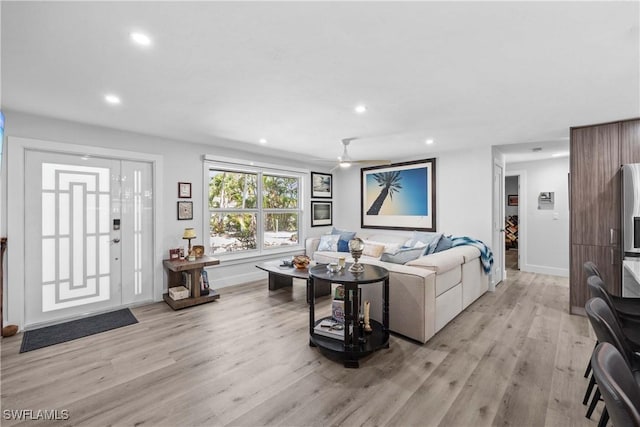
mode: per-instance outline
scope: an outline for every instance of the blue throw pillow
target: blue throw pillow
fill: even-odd
[[[435,253],[443,251],[451,248],[452,246],[452,241],[451,236],[442,236],[442,237],[439,241],[433,253]]]
[[[398,264],[404,264],[408,262],[418,258],[423,255],[424,247],[417,248],[400,249],[397,252],[392,254],[388,253],[383,253],[380,259],[382,261]]]
[[[416,245],[424,249],[424,255],[434,253],[437,246],[442,237],[442,233],[432,232],[422,232],[414,231],[412,238],[405,243],[406,246],[411,247],[416,247]]]
[[[337,251],[340,252],[350,252],[349,247],[349,241],[341,239],[338,240]]]
[[[356,232],[347,231],[338,229],[334,227],[333,226],[331,234],[334,235],[340,235],[340,240],[343,240],[347,242],[355,238]]]

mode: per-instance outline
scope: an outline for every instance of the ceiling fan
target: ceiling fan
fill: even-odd
[[[350,138],[345,138],[341,140],[344,147],[342,155],[338,156],[339,163],[330,171],[332,171],[339,167],[343,168],[347,168],[354,164],[382,165],[392,163],[388,160],[355,160],[349,155],[348,151],[348,147],[351,142],[360,138],[356,137],[352,137]]]

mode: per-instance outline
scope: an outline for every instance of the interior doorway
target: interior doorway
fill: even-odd
[[[519,175],[505,176],[505,218],[504,222],[505,238],[505,269],[519,270],[519,242],[520,217],[519,213],[520,205],[520,179]]]

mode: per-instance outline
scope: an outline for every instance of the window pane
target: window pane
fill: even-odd
[[[267,175],[263,175],[263,208],[280,209],[296,209],[298,206],[298,178],[294,177],[288,177]]]
[[[254,209],[257,207],[257,175],[251,173],[233,172],[217,170],[209,170],[209,208]]]
[[[264,234],[264,247],[269,248],[286,246],[297,245],[299,240],[298,223],[298,213],[266,213],[264,219],[265,217],[264,225],[265,229]]]
[[[257,227],[257,214],[253,213],[212,213],[210,219],[210,253],[215,254],[236,252],[257,249],[257,237],[256,233]]]

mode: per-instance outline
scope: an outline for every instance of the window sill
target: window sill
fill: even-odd
[[[220,266],[244,264],[246,263],[257,262],[273,259],[280,257],[286,257],[298,255],[304,253],[305,248],[301,245],[297,246],[291,246],[286,248],[282,248],[266,250],[260,253],[255,252],[243,254],[217,254],[209,255],[220,260]]]

